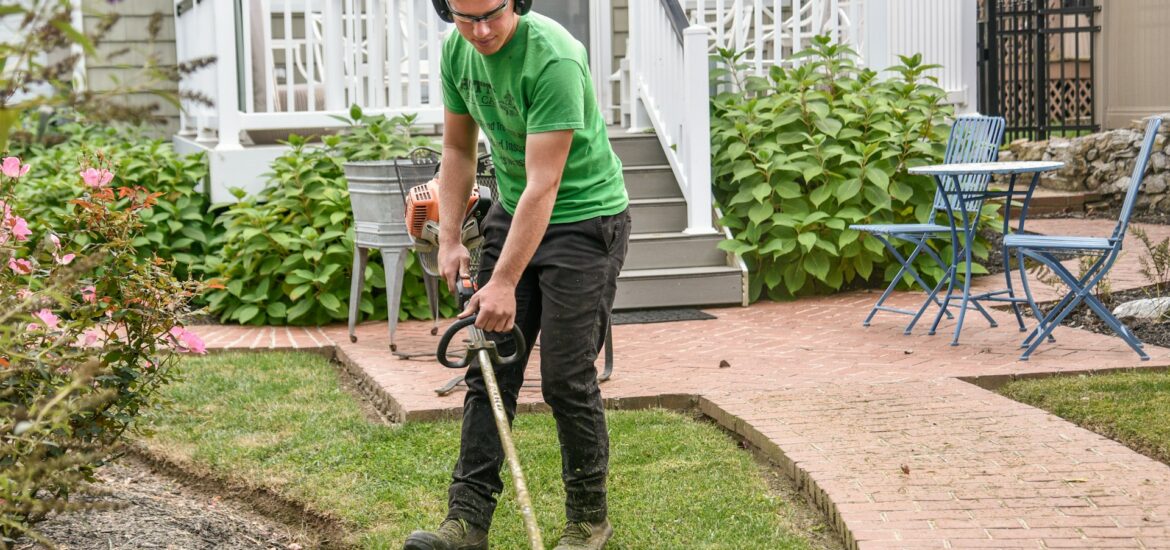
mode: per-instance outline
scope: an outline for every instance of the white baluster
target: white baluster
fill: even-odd
[[[381,37],[385,32],[386,27],[385,8],[386,0],[366,0],[366,23],[367,65],[369,69],[368,92],[368,105],[378,109],[386,107],[385,90],[385,73],[387,62],[384,45]]]

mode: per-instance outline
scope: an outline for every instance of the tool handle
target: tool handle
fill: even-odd
[[[457,320],[445,331],[438,344],[436,352],[438,361],[445,367],[456,369],[464,368],[470,365],[474,352],[480,349],[487,349],[496,367],[506,367],[518,364],[523,360],[527,349],[526,340],[523,333],[518,326],[514,324],[511,333],[515,342],[515,350],[513,354],[508,356],[500,356],[494,345],[488,346],[488,342],[470,342],[466,356],[457,361],[451,361],[446,355],[451,341],[455,335],[465,328],[474,325],[477,316],[473,315],[466,318]]]

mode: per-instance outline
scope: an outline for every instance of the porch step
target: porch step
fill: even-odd
[[[609,127],[607,131],[613,148],[621,160],[624,166],[639,166],[668,165],[668,160],[655,134],[649,133],[629,133],[618,127]]]
[[[636,234],[647,233],[660,233],[681,232],[686,228],[687,218],[687,204],[684,198],[679,197],[675,198],[647,198],[630,200],[630,211],[632,219],[632,233]]]
[[[723,234],[705,235],[689,235],[681,233],[644,233],[631,236],[625,264],[625,269],[657,269],[726,266],[728,262],[727,253],[716,247],[724,238]]]
[[[614,308],[618,310],[686,306],[737,305],[743,304],[745,276],[738,267],[722,266],[661,269],[626,269],[620,274]]]
[[[681,198],[683,195],[671,168],[666,165],[655,165],[651,166],[623,166],[623,175],[629,197],[633,199],[654,198]]]

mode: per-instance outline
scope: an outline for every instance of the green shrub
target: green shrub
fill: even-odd
[[[77,207],[70,202],[77,194],[80,183],[79,172],[92,158],[108,164],[114,175],[113,186],[130,182],[156,194],[153,205],[138,212],[145,227],[132,243],[142,260],[156,256],[174,262],[175,275],[182,279],[190,277],[201,278],[206,270],[205,259],[216,252],[213,243],[217,236],[207,197],[196,188],[207,179],[208,165],[203,154],[183,156],[175,152],[170,144],[164,141],[145,137],[133,128],[114,128],[75,121],[63,123],[54,129],[56,137],[49,146],[38,143],[14,143],[16,152],[32,165],[28,182],[15,189],[14,205],[27,214],[31,228],[38,235],[52,231],[63,232],[76,214]],[[123,196],[110,206],[117,210],[127,209],[132,200]]]
[[[364,117],[358,108],[351,111],[352,126],[340,135],[324,137],[322,146],[313,146],[303,137],[289,136],[290,151],[274,161],[267,187],[256,197],[243,197],[216,220],[225,229],[221,254],[212,264],[217,289],[208,294],[209,312],[217,314],[224,323],[316,325],[347,319],[354,246],[352,214],[342,165],[345,161],[383,160],[406,155],[414,147],[431,145],[430,139],[412,134],[413,117]],[[385,280],[379,253],[372,251],[366,273],[360,308],[368,319],[386,319]],[[430,317],[421,270],[412,253],[406,263],[400,319]],[[445,296],[440,314],[451,315],[454,311],[454,301]]]
[[[774,299],[829,292],[868,283],[875,277],[891,281],[898,268],[877,239],[847,228],[854,223],[927,222],[936,186],[929,177],[907,175],[907,168],[942,162],[948,127],[943,123],[952,110],[942,103],[945,94],[925,72],[935,66],[921,64],[921,56],[901,57],[901,64],[890,69],[898,77],[880,80],[876,71],[858,68],[853,50],[817,36],[812,47],[792,57],[805,62],[797,68],[772,67],[768,78],[753,76],[742,78],[741,54],[720,49],[713,79],[728,90],[718,94],[712,101],[713,176],[716,200],[724,212],[723,222],[736,236],[719,246],[742,256],[750,268],[750,296],[753,301],[764,295]],[[944,273],[924,257],[917,266],[929,281],[937,281]],[[987,256],[986,243],[980,240],[974,252],[980,259]],[[983,214],[992,216],[997,208],[990,205]]]
[[[152,193],[139,186],[83,185],[79,164],[53,167],[73,176],[74,216],[70,224],[34,237],[25,216],[29,215],[13,202],[14,190],[33,186],[33,171],[21,171],[21,162],[13,157],[4,159],[0,181],[0,547],[7,547],[19,534],[33,535],[30,528],[49,513],[88,506],[69,499],[82,480],[91,479],[96,466],[116,456],[125,433],[143,433],[137,422],[138,414],[158,404],[157,388],[173,379],[174,349],[203,352],[203,342],[178,324],[189,300],[199,289],[198,283],[177,281],[166,261],[156,257],[142,259],[132,243],[144,228],[139,214],[153,201]],[[88,158],[84,165],[109,171],[110,165]]]

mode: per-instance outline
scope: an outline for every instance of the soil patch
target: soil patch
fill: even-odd
[[[1170,321],[1164,320],[1141,320],[1130,319],[1122,321],[1138,338],[1142,343],[1165,347],[1170,347]],[[1062,322],[1062,326],[1083,329],[1102,334],[1115,335],[1111,328],[1107,325],[1089,308],[1082,304]],[[1115,293],[1105,297],[1100,297],[1103,303],[1110,311],[1117,306],[1128,301],[1156,297],[1149,289],[1134,289]]]
[[[290,526],[259,514],[246,504],[190,484],[177,481],[137,457],[128,456],[99,469],[96,474],[100,481],[86,488],[92,493],[78,499],[108,505],[109,509],[68,513],[52,517],[37,526],[37,531],[62,549],[241,549],[296,549],[317,547],[320,542],[312,525]],[[47,548],[24,538],[14,546],[19,550]]]

